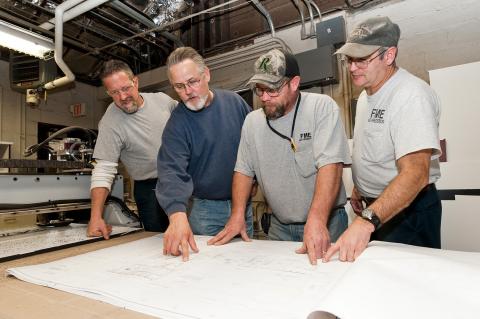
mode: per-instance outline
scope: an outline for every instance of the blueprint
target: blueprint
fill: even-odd
[[[8,269],[8,273],[22,280],[62,290],[106,302],[140,312],[166,319],[171,318],[305,318],[319,310],[328,311],[344,319],[382,318],[470,318],[480,313],[477,299],[480,294],[480,254],[436,250],[403,245],[374,242],[355,263],[343,263],[335,260],[313,266],[309,264],[307,256],[293,253],[300,243],[255,240],[251,242],[236,241],[223,246],[206,246],[209,237],[195,236],[200,252],[192,255],[187,263],[176,257],[162,255],[162,235],[152,237],[45,264]]]

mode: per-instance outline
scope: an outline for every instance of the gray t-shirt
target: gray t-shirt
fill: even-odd
[[[317,94],[302,92],[295,124],[293,137],[298,151],[293,152],[289,142],[272,132],[267,125],[264,110],[260,109],[250,113],[244,122],[235,171],[248,176],[256,176],[267,200],[277,218],[284,223],[305,222],[309,211],[315,188],[315,183],[318,169],[328,164],[337,163],[351,164],[348,145],[338,106],[329,96]],[[278,119],[270,121],[272,127],[284,135],[290,137],[295,109]],[[343,182],[334,206],[343,205],[347,202]]]
[[[101,120],[99,124],[99,133],[95,147],[93,157],[99,159],[110,161],[116,163],[120,159],[123,163],[134,180],[143,180],[157,177],[156,159],[161,143],[162,133],[172,111],[178,103],[163,93],[140,93],[144,100],[143,106],[136,112],[132,114],[127,114],[120,109],[113,103],[110,104]]]
[[[424,149],[434,149],[431,159],[429,183],[434,183],[440,178],[440,171],[438,159],[441,153],[439,137],[440,103],[438,96],[428,84],[403,69],[399,69],[375,94],[368,96],[364,90],[361,94],[357,104],[356,118],[354,136],[352,173],[355,186],[364,197],[378,197],[388,185],[399,173],[395,161],[407,154]]]

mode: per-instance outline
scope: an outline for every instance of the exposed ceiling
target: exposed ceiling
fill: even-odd
[[[261,1],[229,0],[115,0],[106,2],[69,21],[64,24],[64,60],[75,75],[77,80],[88,84],[99,85],[98,72],[103,61],[112,58],[121,59],[128,63],[137,74],[162,66],[171,51],[178,46],[186,45],[194,47],[205,56],[209,56],[232,49],[236,46],[253,40],[256,36],[270,32],[269,24],[259,8],[264,7],[271,17],[273,25],[277,30],[300,21],[300,7],[306,19],[310,19],[306,4],[309,0],[265,0]],[[0,19],[42,34],[53,39],[54,33],[39,26],[55,17],[55,8],[63,2],[56,0],[0,0]],[[338,10],[354,10],[373,1],[371,0],[312,0],[323,14]],[[8,51],[3,48],[1,58],[8,59]],[[317,17],[317,10],[312,11]]]

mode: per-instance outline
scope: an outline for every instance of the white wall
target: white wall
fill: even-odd
[[[7,62],[0,61],[0,81],[0,140],[13,142],[12,153],[12,158],[21,158],[25,147],[37,143],[37,123],[41,122],[60,125],[71,126],[80,126],[88,128],[97,128],[98,122],[102,115],[105,109],[102,102],[97,101],[96,88],[82,83],[76,82],[67,88],[60,88],[53,92],[48,92],[46,101],[42,101],[38,109],[33,109],[27,106],[25,102],[25,94],[14,91],[10,89],[9,76],[9,66]],[[86,116],[73,118],[68,106],[75,103],[86,103]]]
[[[437,182],[437,187],[442,190],[461,189],[480,189],[480,147],[478,140],[480,129],[478,122],[480,118],[480,96],[478,92],[478,75],[480,71],[480,62],[467,64],[430,71],[432,87],[438,92],[442,105],[442,115],[440,125],[440,139],[446,139],[447,163],[441,163],[442,178]],[[442,247],[448,249],[472,251],[480,252],[480,233],[477,228],[480,223],[480,196],[455,196],[455,200],[448,200],[442,201],[443,210],[442,233]]]

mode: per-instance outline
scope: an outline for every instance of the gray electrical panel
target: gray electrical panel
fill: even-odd
[[[324,46],[312,50],[303,52],[296,55],[300,70],[301,78],[301,86],[305,87],[306,86],[318,84],[322,85],[326,85],[334,83],[338,83],[337,61],[333,54],[335,50],[333,46]]]

